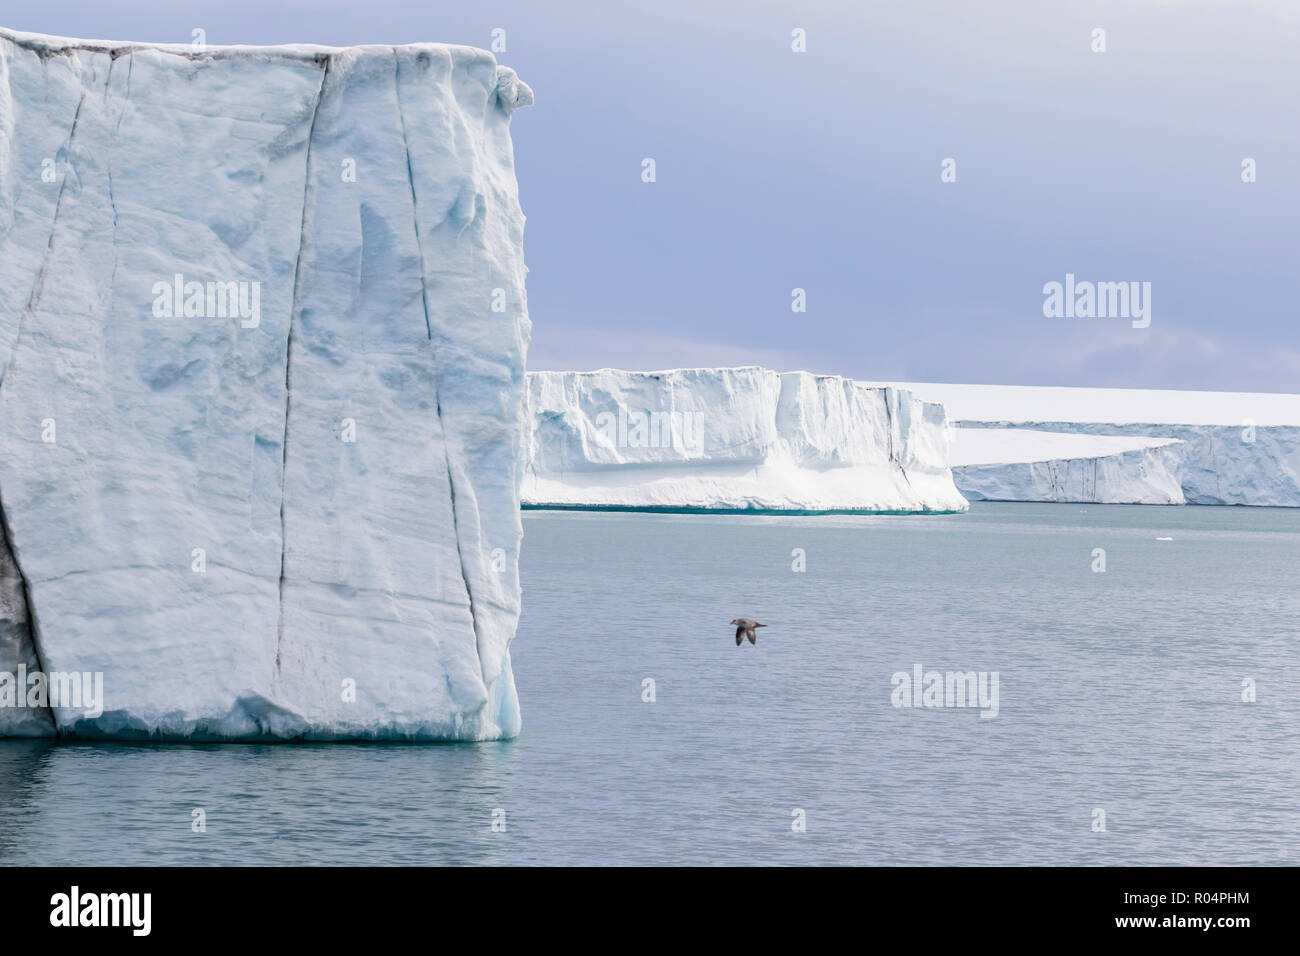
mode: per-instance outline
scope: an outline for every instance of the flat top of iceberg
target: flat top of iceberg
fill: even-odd
[[[673,376],[681,378],[697,378],[721,375],[726,375],[734,377],[771,375],[777,378],[804,376],[820,382],[847,383],[863,389],[878,389],[889,388],[910,389],[910,385],[859,380],[841,374],[812,372],[805,369],[796,369],[780,371],[759,365],[720,366],[716,365],[634,370],[608,367],[586,370],[549,370],[543,369],[529,370],[528,375],[549,377],[576,376],[586,379],[609,378],[628,380],[652,379]]]
[[[844,376],[812,373],[800,370],[780,371],[762,365],[691,366],[653,369],[629,369],[606,367],[586,370],[544,369],[530,370],[530,374],[547,375],[564,375],[569,374],[585,376],[615,375],[620,376],[659,376],[680,373],[731,373],[756,372],[778,374],[810,374],[820,378],[844,378]]]
[[[1176,390],[1018,386],[918,383],[886,383],[908,389],[921,400],[943,403],[950,421],[1019,422],[1064,422],[1124,424],[1242,425],[1248,420],[1262,426],[1300,425],[1300,394],[1223,392]]]
[[[337,53],[344,50],[377,51],[434,49],[486,57],[495,62],[495,57],[488,51],[467,45],[426,42],[403,44],[368,44],[346,47],[308,44],[254,45],[241,44],[227,45],[206,44],[200,50],[188,43],[166,43],[74,38],[12,30],[0,26],[0,38],[7,39],[20,46],[42,52],[57,53],[73,49],[112,52],[151,49],[177,55],[198,58],[239,57],[279,57],[293,59],[310,59],[323,54]]]
[[[1029,429],[1001,428],[957,428],[951,432],[950,463],[952,467],[985,464],[1006,464],[1103,457],[1131,451],[1177,444],[1178,439],[1141,436],[1102,436]]]

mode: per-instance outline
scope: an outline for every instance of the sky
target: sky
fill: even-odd
[[[1300,3],[1295,0],[862,0],[851,2],[656,0],[652,3],[365,0],[221,0],[67,0],[41,5],[0,0],[0,26],[75,37],[185,42],[201,27],[209,44],[311,42],[334,45],[444,41],[489,48],[499,27],[507,48],[497,56],[533,87],[537,103],[511,120],[526,235],[532,369],[651,368],[755,364],[874,380],[1300,392]],[[1045,317],[1044,285],[1076,281],[1150,283],[1150,326],[1136,329],[1128,319]],[[792,311],[793,289],[804,289],[805,312]],[[655,181],[642,181],[645,159],[655,160]],[[1254,160],[1255,182],[1242,182],[1246,159]],[[795,29],[804,31],[806,51],[792,50]],[[955,181],[941,181],[947,159],[955,161]]]

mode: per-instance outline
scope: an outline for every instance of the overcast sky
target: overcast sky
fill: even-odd
[[[83,37],[184,42],[201,26],[209,43],[398,43],[435,40],[489,47],[494,27],[506,30],[504,61],[534,88],[538,102],[512,119],[526,234],[533,368],[640,368],[753,363],[886,380],[1300,391],[1300,3],[1291,0],[881,0],[805,3],[657,0],[653,3],[366,0],[221,0],[60,0],[56,3],[5,3],[0,24],[17,29]],[[1043,286],[1069,273],[1079,280],[1151,282],[1151,325],[1138,330],[1127,320],[1045,318]],[[806,289],[807,313],[791,312],[791,289]],[[806,53],[791,51],[793,29],[806,30]],[[956,160],[956,182],[939,180],[945,158]],[[1242,161],[1255,160],[1257,182],[1242,183]],[[655,159],[657,182],[641,181],[646,157]],[[1092,52],[1096,28],[1105,30],[1105,53]]]

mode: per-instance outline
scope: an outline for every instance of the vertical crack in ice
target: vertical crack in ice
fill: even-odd
[[[888,459],[896,464],[903,478],[909,489],[911,488],[910,479],[902,461],[896,457],[893,442],[893,413],[892,400],[899,395],[898,390],[886,388],[884,394],[887,423],[888,447]],[[900,441],[904,440],[900,431]]]
[[[25,321],[38,305],[44,284],[68,177],[71,172],[71,156],[81,112],[87,94],[83,91],[76,107],[65,146],[65,169],[56,198],[45,252],[26,305],[18,320],[8,364],[0,374],[0,386],[4,382],[16,358]],[[0,540],[7,551],[19,580],[22,600],[26,610],[28,638],[38,670],[44,672],[44,657],[41,652],[37,620],[27,578],[18,562],[7,512],[0,503]],[[50,717],[54,733],[58,735],[58,726],[51,712]]]
[[[118,119],[115,128],[115,134],[120,127],[124,114],[127,102],[129,102],[131,87],[131,81],[133,70],[133,52],[128,52],[128,74],[126,82],[126,89],[124,95],[123,109],[119,113]]]
[[[133,55],[128,52],[128,76],[126,82],[126,91],[109,147],[109,154],[106,160],[106,168],[108,197],[113,213],[112,239],[113,253],[113,264],[109,288],[108,307],[111,314],[112,304],[115,298],[116,278],[119,264],[118,235],[118,209],[115,199],[113,181],[113,149],[129,97],[130,78],[133,62]],[[119,56],[113,54],[105,86],[105,102],[107,102],[113,68]]]
[[[1216,497],[1221,501],[1225,500],[1223,494],[1221,477],[1215,451],[1215,443],[1213,438],[1208,442],[1208,446],[1211,462],[1211,473],[1214,477]]]
[[[430,319],[424,256],[420,234],[418,208],[407,128],[402,103],[400,81],[400,61],[394,48],[394,88],[405,153],[412,208],[414,230],[420,265],[420,281],[422,301],[433,366],[434,397],[437,420],[442,437],[444,464],[447,475],[454,540],[463,584],[468,602],[475,639],[476,651],[480,664],[480,673],[486,686],[486,671],[484,667],[478,614],[476,613],[473,592],[462,546],[457,509],[456,482],[453,470],[446,427],[442,415],[439,391],[439,369]]]
[[[891,398],[891,390],[887,388],[883,391],[884,404],[887,424],[887,459],[894,462],[893,437],[893,422]]]
[[[16,327],[8,364],[0,376],[1,385],[15,361],[25,321],[39,303],[46,275],[57,228],[57,224],[68,176],[71,171],[71,156],[81,110],[85,100],[84,91],[79,100],[71,125],[67,142],[63,148],[66,154],[64,174],[57,194],[45,253],[32,288],[27,305],[20,316]]]
[[[281,669],[281,653],[284,625],[284,592],[287,543],[286,538],[285,487],[287,472],[287,455],[291,390],[290,381],[294,318],[299,310],[298,296],[303,249],[307,230],[311,196],[312,148],[318,115],[331,62],[330,56],[324,56],[324,67],[313,107],[306,140],[303,203],[300,224],[300,239],[295,265],[289,319],[286,335],[284,420],[282,439],[282,464],[280,480],[281,499],[280,504],[281,556],[278,586],[278,611],[276,637],[275,676],[279,676]]]
[[[424,257],[420,232],[411,156],[406,124],[401,98],[399,68],[399,62],[396,49],[394,49],[394,82],[398,116],[401,129],[412,207],[414,231],[420,263],[420,280],[423,308],[427,337],[431,343],[433,338],[428,304],[427,287],[424,271]],[[437,383],[436,366],[434,370],[435,394]]]
[[[27,643],[31,648],[38,672],[47,674],[44,664],[44,657],[41,651],[36,615],[27,578],[18,561],[8,514],[3,505],[3,497],[0,495],[0,547],[4,548],[5,554],[0,556],[0,568],[7,557],[18,579],[20,593],[19,597],[23,604],[26,619]],[[49,720],[54,735],[59,736],[59,728],[52,711],[47,706],[42,708]],[[17,693],[22,693],[23,689],[18,689]]]

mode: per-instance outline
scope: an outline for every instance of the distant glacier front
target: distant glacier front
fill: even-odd
[[[955,428],[951,460],[955,483],[968,499],[979,500],[1179,505],[1186,502],[1182,480],[1186,442],[1177,439],[1145,436],[1121,436],[1049,431],[1033,428]]]
[[[522,496],[525,507],[635,510],[788,513],[947,513],[965,511],[969,505],[954,486],[948,463],[948,430],[942,405],[917,400],[907,389],[869,385],[841,377],[751,367],[644,371],[530,372],[528,389],[530,432]]]
[[[1138,389],[974,385],[910,383],[905,386],[924,399],[942,404],[955,427],[952,458],[957,485],[974,497],[1037,501],[1091,501],[1102,503],[1225,505],[1300,507],[1300,394]]]
[[[771,513],[927,513],[964,511],[970,500],[1180,505],[1300,506],[1300,395],[1279,394],[862,382],[835,376],[742,367],[655,371],[531,372],[528,377],[529,433],[522,499],[525,507]]]

